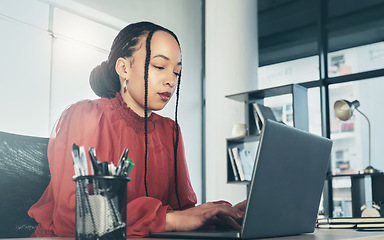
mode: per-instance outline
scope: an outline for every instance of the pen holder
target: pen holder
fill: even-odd
[[[76,182],[76,207],[75,232],[76,240],[94,240],[98,239],[103,240],[126,240],[126,214],[127,192],[127,184],[130,178],[123,176],[76,176],[72,179]]]

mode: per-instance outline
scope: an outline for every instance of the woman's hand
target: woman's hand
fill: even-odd
[[[243,212],[245,212],[246,204],[247,204],[247,200],[245,200],[235,205],[234,207]]]
[[[167,213],[166,220],[166,227],[165,231],[190,231],[198,229],[210,224],[214,224],[220,221],[236,229],[241,229],[241,225],[239,223],[243,217],[244,212],[239,209],[235,205],[235,208],[227,204],[222,204],[207,203],[188,209],[181,211],[176,211]]]

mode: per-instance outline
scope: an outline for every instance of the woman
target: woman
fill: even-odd
[[[27,213],[40,224],[32,236],[36,237],[47,236],[75,236],[75,184],[72,180],[74,173],[71,152],[72,143],[88,148],[95,147],[98,159],[102,161],[112,162],[116,165],[124,148],[129,148],[129,156],[135,163],[134,169],[130,174],[131,180],[128,184],[127,227],[127,236],[146,236],[151,232],[195,230],[220,221],[240,229],[238,222],[242,219],[245,202],[233,207],[225,203],[207,203],[195,207],[196,197],[191,186],[185,158],[183,142],[177,121],[178,98],[181,76],[181,49],[176,35],[169,30],[149,22],[141,22],[129,25],[118,34],[113,43],[108,59],[92,71],[90,78],[91,87],[101,99],[80,101],[64,111],[55,128],[49,142],[48,153],[51,175],[51,181],[40,200]],[[164,108],[176,91],[176,100],[175,121],[152,112]]]

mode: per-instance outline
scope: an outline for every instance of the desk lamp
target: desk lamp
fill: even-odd
[[[360,105],[359,101],[354,99],[353,103],[343,99],[341,100],[337,100],[334,105],[334,110],[336,115],[340,120],[345,121],[346,121],[351,118],[352,115],[354,110],[358,111],[367,121],[368,122],[369,138],[369,166],[367,167],[363,170],[362,170],[358,172],[362,174],[366,173],[370,174],[375,173],[379,173],[380,171],[376,169],[371,166],[371,127],[370,122],[367,116],[358,109]]]

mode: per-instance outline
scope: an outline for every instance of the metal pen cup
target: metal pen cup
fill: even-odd
[[[130,178],[125,176],[93,176],[76,176],[72,179],[76,182],[76,211],[75,234],[76,240],[94,240],[98,239],[103,240],[126,240],[126,215],[127,193],[127,184]]]

